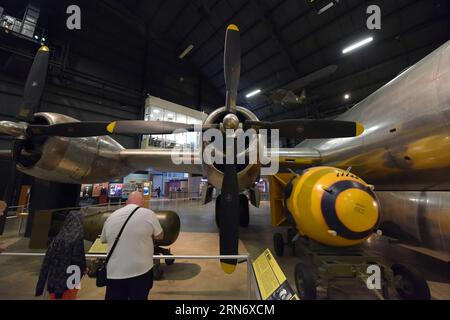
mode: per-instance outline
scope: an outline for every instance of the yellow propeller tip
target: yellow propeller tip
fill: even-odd
[[[111,133],[113,133],[114,129],[116,125],[116,122],[112,122],[108,124],[106,128],[107,131]]]
[[[239,31],[239,28],[234,24],[230,24],[227,28],[227,30],[230,30]]]
[[[39,50],[40,51],[44,51],[48,52],[49,50],[50,49],[46,46],[44,45],[40,47]]]
[[[356,136],[357,136],[361,135],[364,131],[365,130],[364,126],[360,123],[357,122],[356,125]]]
[[[236,265],[226,263],[222,262],[221,263],[221,267],[225,273],[230,274],[234,272],[236,268]]]

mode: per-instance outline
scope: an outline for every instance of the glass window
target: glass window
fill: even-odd
[[[177,145],[189,148],[197,148],[199,143],[200,133],[188,132],[189,133],[184,133],[164,135],[148,135],[143,137],[143,145],[146,146],[148,141],[148,147],[172,148]],[[145,111],[144,119],[148,121],[167,121],[190,124],[201,124],[202,120],[193,118],[181,113],[178,113],[155,106],[148,106]]]

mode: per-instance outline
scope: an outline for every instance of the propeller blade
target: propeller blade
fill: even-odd
[[[80,137],[101,136],[111,134],[107,131],[107,127],[111,122],[92,122],[88,121],[86,122],[73,122],[61,123],[50,125],[28,125],[27,132],[28,136],[34,136],[43,135],[52,136],[75,137]]]
[[[28,125],[27,134],[31,136],[40,135],[74,137],[82,137],[99,136],[115,134],[126,134],[130,135],[141,134],[171,134],[177,129],[183,129],[189,131],[195,131],[197,128],[192,124],[187,124],[164,121],[127,120],[122,121],[106,122],[78,122],[62,123],[51,125]],[[219,126],[220,125],[205,125],[201,127],[203,130]]]
[[[219,210],[219,222],[220,250],[221,255],[238,255],[239,231],[239,198],[238,179],[236,165],[236,147],[234,146],[232,151],[229,147],[234,145],[235,141],[235,137],[227,137],[228,143],[232,138],[233,144],[227,143],[227,152],[234,152],[234,159],[233,163],[229,163],[225,162],[224,167],[224,175],[222,184],[220,205]],[[225,273],[231,274],[236,269],[237,259],[221,259],[221,266]]]
[[[238,85],[240,76],[240,39],[239,30],[237,26],[232,24],[227,27],[225,39],[224,64],[224,72],[226,88],[226,104],[225,104],[227,112],[236,114],[236,105]]]
[[[15,137],[21,137],[25,135],[27,126],[25,123],[20,123],[9,121],[0,121],[0,134]]]
[[[319,120],[297,119],[291,119],[289,120],[285,120],[273,122],[253,121],[246,121],[244,126],[246,129],[251,128],[259,130],[260,129],[278,129],[280,137],[311,139],[334,138],[341,138],[358,136],[364,132],[364,128],[363,125],[357,122],[330,120]]]
[[[128,121],[119,121],[113,122],[108,125],[108,131],[112,133],[121,134],[172,134],[175,130],[179,129],[183,129],[189,131],[194,131],[194,124],[187,124],[165,121],[155,121],[133,120]]]
[[[23,101],[21,105],[20,110],[16,118],[22,121],[30,122],[33,120],[33,116],[37,109],[39,105],[45,84],[48,66],[49,58],[49,48],[46,46],[41,46],[36,55],[27,78],[24,90],[24,96]]]

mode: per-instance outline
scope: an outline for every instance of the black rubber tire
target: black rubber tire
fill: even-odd
[[[220,207],[221,195],[218,195],[216,199],[215,206],[215,220],[217,228],[219,228],[220,227],[219,222],[219,213]]]
[[[295,281],[298,294],[301,300],[317,300],[317,285],[315,273],[313,272],[312,268],[307,265],[303,263],[298,263],[295,267]]]
[[[248,227],[250,218],[249,215],[249,202],[247,196],[243,194],[239,194],[239,218],[240,226],[245,228]]]
[[[297,230],[293,228],[289,228],[287,231],[287,243],[290,244],[291,244],[292,240],[298,233],[298,231]]]
[[[166,257],[165,262],[166,265],[170,265],[174,264],[175,260],[176,259],[171,259],[167,258]],[[169,253],[168,253],[167,255],[173,255]]]
[[[279,257],[283,256],[284,254],[284,241],[283,237],[281,233],[275,233],[273,237],[273,242],[275,254]]]
[[[156,280],[161,280],[163,276],[164,272],[160,265],[154,265],[153,270],[153,279]]]
[[[405,287],[399,288],[395,288],[401,298],[405,300],[430,300],[431,298],[430,290],[426,281],[424,277],[415,268],[403,265],[404,264],[394,264],[391,268],[395,276],[400,276]]]

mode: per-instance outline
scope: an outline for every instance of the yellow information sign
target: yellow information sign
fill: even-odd
[[[101,242],[100,238],[97,238],[89,250],[89,253],[92,254],[106,254],[107,252],[107,244]]]
[[[266,249],[252,264],[255,275],[262,300],[298,300],[297,296],[288,282],[286,277],[274,257],[269,249]]]

